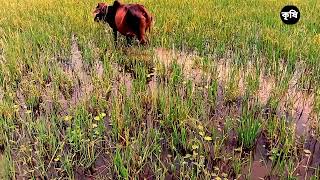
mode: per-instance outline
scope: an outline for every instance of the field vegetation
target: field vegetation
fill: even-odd
[[[94,22],[92,12],[99,1],[51,0],[26,0],[14,1],[0,0],[0,179],[7,179],[155,179],[259,179],[320,179],[320,128],[319,124],[320,106],[320,2],[316,0],[201,0],[194,1],[140,0],[133,1],[144,4],[154,16],[154,25],[149,35],[150,45],[141,48],[137,43],[132,47],[126,47],[125,38],[121,36],[118,48],[114,47],[111,29],[107,26]],[[282,7],[291,3],[299,7],[302,17],[297,24],[288,26],[282,23],[279,14]]]

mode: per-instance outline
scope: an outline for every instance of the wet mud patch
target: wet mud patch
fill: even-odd
[[[96,75],[98,78],[99,79],[101,80],[103,77],[104,69],[103,65],[101,61],[97,61],[95,64],[94,68]]]
[[[113,167],[112,159],[105,154],[100,153],[93,164],[89,167],[88,168],[78,167],[75,168],[75,179],[112,179],[113,174],[112,173],[112,165]]]
[[[65,59],[59,58],[54,59],[51,61],[57,61],[58,67],[54,68],[55,72],[53,73],[58,73],[60,77],[58,86],[53,85],[52,80],[45,84],[43,87],[39,85],[38,90],[41,93],[37,95],[40,99],[39,105],[38,109],[42,115],[50,114],[55,111],[60,113],[62,115],[66,115],[69,109],[76,106],[81,102],[86,101],[90,96],[90,94],[94,89],[91,77],[87,72],[86,64],[83,60],[82,54],[79,48],[76,35],[73,34],[71,40],[71,54],[69,59]],[[21,90],[17,92],[17,98],[20,106],[26,109],[27,105],[27,99],[25,98],[24,91]],[[102,78],[103,68],[101,62],[97,62],[95,68],[96,69],[98,78]],[[50,74],[50,77],[55,75],[54,74]],[[20,113],[23,118],[23,113]]]
[[[51,81],[45,84],[44,88],[41,88],[41,92],[40,96],[43,100],[41,106],[42,110],[44,114],[50,114],[56,112],[63,116],[68,114],[70,109],[87,100],[94,89],[91,77],[87,72],[87,66],[83,59],[82,54],[79,48],[76,35],[72,33],[71,42],[71,54],[69,58],[62,58],[58,57],[51,59],[55,62],[50,62],[52,67],[52,72],[50,72]],[[101,69],[101,64],[97,63],[96,65],[97,75],[100,78],[102,72]],[[53,77],[59,84],[52,83]],[[54,65],[56,62],[57,66]]]
[[[311,114],[313,110],[314,99],[314,95],[313,94],[309,94],[298,92],[295,97],[297,97],[293,100],[295,100],[293,107],[294,108],[292,113],[294,117],[295,123],[296,121],[296,133],[298,136],[305,135],[309,132],[310,128],[310,120]]]
[[[182,69],[183,74],[186,80],[192,80],[194,83],[199,84],[207,82],[207,80],[209,80],[204,78],[206,74],[199,66],[201,65],[197,64],[198,63],[199,63],[201,59],[196,53],[181,52],[177,52],[169,50],[162,48],[156,48],[154,54],[154,60],[159,63],[165,68],[165,72],[170,73],[171,69],[171,66],[175,63],[177,63]]]
[[[252,157],[250,157],[251,161],[247,163],[247,165],[243,167],[242,174],[244,175],[241,177],[247,176],[247,178],[254,179],[273,179],[277,179],[277,177],[273,175],[272,174],[272,163],[270,159],[269,158],[269,150],[270,152],[268,141],[265,134],[262,132],[258,138],[255,146],[252,152]]]
[[[302,72],[304,71],[300,64],[296,64],[297,68],[289,82],[288,88],[285,93],[285,94],[280,100],[278,111],[278,114],[281,116],[289,115],[289,117],[295,124],[295,132],[298,137],[303,136],[307,136],[310,130],[313,119],[312,115],[315,98],[314,93],[309,91],[302,90],[298,86],[299,79],[303,76]]]
[[[165,66],[166,71],[170,71],[170,66],[174,61],[181,66],[186,80],[192,80],[195,85],[206,89],[212,79],[217,79],[218,83],[215,107],[209,117],[214,117],[209,121],[215,121],[218,128],[222,128],[226,117],[239,117],[241,114],[242,97],[246,89],[245,76],[241,71],[236,73],[236,81],[237,92],[233,101],[226,102],[226,85],[232,78],[231,62],[227,60],[214,61],[217,71],[210,75],[196,62],[201,58],[197,54],[182,52],[175,52],[161,48],[155,50],[154,59],[147,55],[134,55],[134,53],[127,52],[126,56],[137,56],[128,58],[128,61],[132,59],[136,60],[141,59],[158,61]],[[77,43],[77,39],[74,35],[72,38],[72,51],[70,61],[61,64],[63,71],[74,83],[74,85],[70,92],[71,98],[66,97],[61,89],[58,93],[53,94],[54,89],[49,83],[43,92],[42,98],[45,109],[43,109],[45,114],[50,114],[54,108],[53,102],[58,101],[61,106],[61,112],[66,115],[69,109],[86,100],[94,89],[93,81],[91,76],[96,76],[101,81],[105,70],[101,61],[96,61],[93,67],[94,71],[90,76],[87,72],[86,66]],[[284,112],[288,112],[290,116],[296,123],[296,131],[298,135],[308,132],[310,115],[312,111],[314,98],[312,94],[300,90],[293,86],[289,86],[295,90],[290,90],[282,100],[283,108],[278,110],[280,115]],[[133,67],[136,62],[126,62],[124,64],[118,63],[112,64],[113,75],[112,80],[112,96],[119,98],[132,95],[133,83],[137,75]],[[268,177],[270,169],[268,162],[264,162],[267,152],[265,139],[259,137],[254,151],[253,162],[251,165],[252,173],[251,177]],[[260,83],[256,94],[259,101],[262,105],[266,105],[268,102],[276,85],[274,78],[261,73],[259,79]],[[105,172],[110,172],[107,166],[109,159],[101,155],[96,160],[91,170],[85,170],[80,168],[76,170],[79,178],[89,174],[89,179],[93,176],[106,176]],[[147,86],[152,97],[157,94],[159,83],[159,74],[155,71],[148,71],[147,78]],[[313,147],[318,148],[319,143],[312,140],[311,145],[306,145],[306,149],[310,149],[312,156],[312,160],[306,160],[313,166],[319,166],[318,159],[319,152],[316,150],[312,150]],[[163,149],[161,156],[162,161],[167,163],[168,168],[173,163],[175,154],[167,147],[162,147]],[[149,113],[151,108],[146,107],[146,129],[151,129],[155,127],[154,122],[155,114]],[[139,177],[148,178],[154,174],[149,165],[145,165]],[[21,107],[26,107],[25,99],[20,91],[17,94]],[[236,140],[232,139],[228,142],[233,145],[228,145],[230,151],[236,147]],[[220,162],[226,172],[232,172],[227,168],[228,162]],[[167,176],[173,178],[175,172],[168,171]],[[155,65],[149,65],[148,70],[153,69]],[[110,122],[106,120],[106,126],[110,126]],[[255,72],[249,71],[245,73],[253,73]],[[181,155],[185,153],[181,149]],[[147,106],[153,106],[149,104]]]
[[[75,35],[72,36],[71,58],[71,68],[76,81],[76,85],[75,85],[70,104],[72,106],[76,105],[82,99],[87,97],[93,89],[91,78],[86,72],[81,52],[79,49],[79,45],[77,44],[77,40]]]
[[[118,97],[120,97],[121,93],[121,86],[125,87],[124,88],[125,94],[121,94],[125,96],[130,96],[130,95],[132,91],[132,87],[133,79],[131,73],[124,71],[122,69],[118,64],[114,63],[112,65],[113,73],[113,77],[114,79],[112,83],[112,91],[111,96]]]
[[[171,149],[169,144],[167,140],[163,138],[163,139],[160,140],[161,150],[160,157],[159,161],[160,160],[162,164],[167,170],[165,177],[165,179],[171,180],[172,179],[179,179],[179,164],[176,163],[174,158],[175,154],[174,154],[175,152]]]
[[[138,66],[146,69],[146,74],[150,74],[154,72],[154,63],[152,60],[152,52],[138,48],[139,49],[134,49],[128,48],[130,49],[125,48],[120,51],[121,58],[118,58],[121,60],[117,60],[117,62],[118,66],[122,68],[122,70],[128,73],[132,73],[131,74],[134,79],[137,78],[138,74],[137,69]]]
[[[62,92],[58,90],[57,92],[52,85],[53,84],[50,84],[46,86],[45,90],[41,91],[43,92],[41,96],[43,100],[42,108],[45,115],[46,113],[47,115],[52,113],[57,112],[61,115],[67,115],[69,106],[68,105],[68,100],[67,100]]]
[[[24,96],[21,90],[19,90],[16,92],[17,102],[19,105],[17,106],[21,107],[19,109],[19,113],[22,118],[26,117],[25,116],[25,112],[27,108],[26,101]]]
[[[59,85],[59,91],[58,95],[59,101],[63,102],[61,107],[65,107],[67,103],[68,109],[76,106],[80,103],[85,101],[89,98],[91,93],[93,92],[94,88],[91,76],[88,72],[88,66],[84,60],[78,42],[77,36],[74,34],[72,34],[71,41],[71,54],[68,60],[63,59],[63,60],[58,61],[58,65],[62,70],[62,76],[65,76],[65,80],[61,81],[64,83]],[[97,75],[98,77],[102,76],[103,68],[100,62],[96,62],[96,63],[93,69],[97,70]]]
[[[18,107],[19,116],[18,123],[23,122],[23,124],[30,120],[32,125],[34,121],[45,120],[51,121],[50,120],[51,115],[57,115],[58,121],[63,121],[61,124],[57,124],[59,133],[56,138],[65,138],[67,125],[66,124],[63,120],[65,116],[71,114],[76,106],[81,105],[83,102],[87,104],[91,94],[94,89],[93,82],[90,75],[87,72],[85,63],[83,60],[81,53],[77,44],[77,39],[75,35],[72,35],[72,41],[71,54],[70,59],[57,61],[58,59],[53,59],[57,65],[53,68],[53,71],[58,69],[63,74],[62,83],[67,82],[63,80],[68,79],[72,80],[72,88],[62,89],[59,83],[61,79],[46,82],[44,85],[34,81],[30,82],[33,77],[28,76],[24,76],[16,92],[16,103]],[[44,163],[45,167],[50,164],[48,171],[48,177],[67,177],[66,172],[62,171],[61,163],[50,161],[49,157],[43,157],[45,160],[40,162],[36,154],[28,155],[21,153],[20,150],[23,144],[29,144],[32,142],[37,141],[32,137],[37,136],[36,131],[31,130],[31,137],[25,137],[27,132],[23,132],[26,127],[22,125],[17,124],[17,130],[14,134],[17,140],[12,151],[12,161],[20,161],[15,164],[17,178],[27,178],[32,172],[26,174],[27,171],[31,170],[35,167],[40,166],[39,163]],[[91,178],[94,176],[107,176],[111,170],[112,161],[108,160],[104,160],[109,158],[99,156],[93,166],[95,169],[83,169],[74,167],[79,176],[77,177],[85,177],[81,175],[90,174],[87,178]],[[96,76],[99,80],[102,80],[103,74],[103,66],[101,61],[97,61],[93,68],[95,70]],[[30,99],[29,96],[33,96],[42,100],[37,103],[37,106],[30,107],[28,99]],[[23,164],[24,162],[20,162],[21,158],[28,158],[32,157],[30,164]],[[36,174],[41,180],[40,170],[35,170],[33,174]],[[107,138],[112,135],[106,133],[104,137]],[[48,144],[44,143],[44,149],[49,149],[47,146]],[[106,124],[110,127],[110,122],[106,120]],[[50,128],[50,121],[45,128]],[[39,150],[33,146],[32,150],[34,151]],[[51,77],[56,72],[50,72]],[[70,92],[63,92],[65,91],[72,91]],[[34,92],[30,90],[36,90]],[[33,112],[28,111],[33,110]],[[109,149],[104,151],[109,151]]]
[[[258,98],[261,104],[263,105],[267,105],[269,99],[270,99],[273,88],[274,90],[275,84],[275,79],[271,76],[263,76],[261,73],[260,78],[260,83],[258,93]]]
[[[319,138],[311,135],[309,135],[304,144],[304,146],[303,150],[301,150],[302,157],[296,169],[295,174],[298,178],[303,179],[310,179],[312,175],[313,175],[319,170],[317,170],[320,166],[320,142]]]
[[[97,158],[94,164],[94,168],[93,173],[94,171],[93,175],[96,177],[112,177],[112,174],[109,172],[112,172],[112,160],[109,156],[111,155],[104,154],[100,154]]]
[[[125,48],[120,50],[120,54],[121,58],[115,62],[112,62],[111,65],[113,73],[112,84],[112,92],[113,96],[117,96],[124,91],[126,91],[124,95],[128,97],[133,94],[134,86],[133,87],[134,81],[145,81],[147,88],[146,90],[153,94],[156,92],[157,82],[157,78],[155,72],[154,62],[152,60],[152,56],[150,51],[146,50],[137,49],[131,48]]]
[[[152,169],[150,164],[148,163],[146,163],[143,167],[141,172],[140,172],[138,176],[139,176],[139,179],[150,180],[152,180],[156,179],[155,175]]]

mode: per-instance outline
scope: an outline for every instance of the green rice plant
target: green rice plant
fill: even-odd
[[[294,173],[295,173],[295,164],[292,160],[288,160],[288,161],[286,165],[286,169],[288,173],[287,175],[287,179],[294,180],[298,179],[298,177],[296,177]]]
[[[15,169],[14,160],[12,159],[11,152],[8,150],[6,149],[4,153],[2,154],[1,161],[1,165],[0,165],[3,169],[1,173],[0,173],[3,179],[9,179],[15,176],[15,171],[16,171]],[[7,146],[8,149],[11,147],[9,146]]]
[[[170,81],[169,85],[173,87],[177,87],[183,80],[183,75],[182,68],[176,61],[176,59],[171,65],[172,71],[170,77]]]
[[[215,77],[214,79],[212,79],[210,84],[209,85],[208,90],[209,98],[208,96],[209,102],[213,108],[216,106],[216,102],[218,93],[218,81]]]
[[[249,73],[246,75],[245,80],[246,82],[245,83],[247,88],[246,91],[247,92],[250,94],[254,94],[259,88],[259,86],[260,80],[259,82],[260,74],[260,70],[258,66],[256,66],[253,71],[252,73]],[[250,70],[248,71],[250,72]]]
[[[239,69],[235,68],[231,68],[228,77],[226,84],[227,82],[225,89],[225,93],[224,97],[226,102],[233,102],[237,100],[237,99],[240,95],[239,81],[240,81]]]
[[[69,178],[74,179],[74,172],[73,165],[74,161],[73,163],[74,155],[72,154],[67,154],[63,156],[61,162],[63,170],[64,170]]]
[[[121,105],[119,101],[114,98],[112,101],[114,102],[112,107],[111,114],[112,130],[112,134],[116,140],[119,140],[119,137],[123,130],[123,121],[121,113]]]
[[[254,114],[250,112],[244,112],[241,117],[240,116],[239,123],[237,129],[239,145],[240,145],[245,149],[249,150],[253,148],[254,146],[258,136],[261,130],[261,122],[260,118],[258,118],[254,117]]]
[[[136,92],[142,92],[146,90],[147,79],[148,71],[147,66],[146,68],[145,64],[138,62],[136,62],[134,66],[136,77],[136,78],[133,82],[133,86]]]
[[[216,137],[214,140],[213,151],[214,149],[214,160],[223,158],[223,153],[222,148],[226,140],[226,137],[224,136],[220,136],[222,137]]]
[[[128,171],[124,164],[121,156],[120,153],[119,149],[117,147],[116,153],[114,158],[114,162],[118,175],[121,175],[119,176],[125,179],[128,179],[129,177]]]
[[[172,140],[173,148],[173,149],[179,153],[179,151],[185,151],[187,146],[187,136],[185,127],[181,126],[177,128],[178,127],[173,126]]]
[[[319,179],[320,175],[320,169],[318,166],[315,171],[315,174],[309,178],[311,179],[309,180],[315,180]]]
[[[233,155],[232,162],[232,166],[233,170],[237,177],[241,176],[243,164],[244,163],[242,158],[240,157],[235,156],[237,155]]]
[[[289,177],[294,175],[292,174],[294,170],[293,165],[297,160],[298,154],[296,146],[296,142],[294,134],[294,129],[291,124],[287,122],[284,118],[280,119],[278,118],[274,118],[273,121],[268,122],[267,129],[267,135],[269,140],[271,152],[270,150],[270,158],[272,161],[273,171],[278,170],[277,172],[291,172],[291,176],[289,173]],[[281,174],[284,176],[287,174]]]

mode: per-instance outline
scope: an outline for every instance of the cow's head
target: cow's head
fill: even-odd
[[[97,4],[96,8],[93,13],[94,19],[94,21],[98,22],[102,20],[104,20],[105,16],[106,17],[108,10],[108,5],[105,3],[98,3],[98,6]]]

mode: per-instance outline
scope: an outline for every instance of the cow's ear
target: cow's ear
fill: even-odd
[[[99,11],[100,5],[99,3],[98,3],[94,11],[94,13],[97,13]]]
[[[101,10],[103,13],[107,13],[108,9],[108,5],[107,4],[103,4],[101,8]]]

